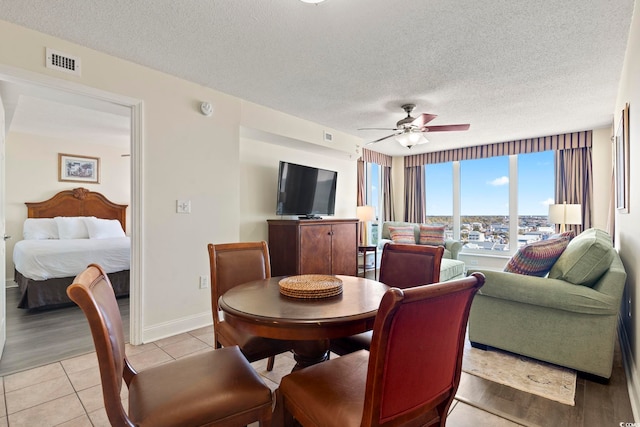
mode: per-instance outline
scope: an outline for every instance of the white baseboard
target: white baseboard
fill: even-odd
[[[213,321],[211,311],[198,314],[155,325],[144,329],[142,333],[142,342],[146,344],[161,339],[187,332],[203,327],[212,325]]]
[[[640,419],[639,415],[640,403],[640,380],[633,357],[627,333],[621,320],[619,318],[619,325],[618,332],[625,371],[627,379],[627,385],[634,421]]]

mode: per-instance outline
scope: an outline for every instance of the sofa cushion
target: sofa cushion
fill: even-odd
[[[445,242],[444,236],[445,230],[445,226],[431,226],[424,224],[420,224],[419,244],[423,245],[444,246]]]
[[[440,275],[440,282],[461,278],[465,277],[465,263],[462,261],[442,258],[441,262]]]
[[[410,226],[391,226],[389,228],[391,240],[395,243],[404,244],[416,244],[414,232],[414,227]]]
[[[569,235],[557,238],[539,241],[529,244],[520,248],[507,264],[504,271],[507,272],[542,277],[547,274],[567,247],[570,241]]]
[[[608,269],[614,257],[614,251],[611,239],[608,233],[599,229],[591,228],[572,239],[564,252],[553,266],[549,274],[549,278],[564,280],[577,285],[583,285],[592,287],[597,281]]]

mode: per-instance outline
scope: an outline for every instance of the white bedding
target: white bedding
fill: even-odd
[[[16,269],[24,276],[33,280],[44,280],[53,278],[74,277],[81,272],[91,263],[99,264],[107,273],[111,273],[130,269],[130,238],[125,236],[120,238],[96,239],[59,239],[37,240],[24,240],[17,242],[14,247],[13,258]]]

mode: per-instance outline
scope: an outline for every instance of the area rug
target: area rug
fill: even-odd
[[[486,351],[472,348],[467,339],[465,346],[462,370],[467,373],[532,394],[536,395],[571,406],[575,406],[576,371],[517,355],[490,348]]]

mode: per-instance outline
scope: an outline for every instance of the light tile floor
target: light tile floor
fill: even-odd
[[[0,392],[5,396],[0,405],[0,427],[7,426],[15,427],[22,426],[65,426],[70,427],[99,426],[109,426],[103,402],[96,353],[90,353],[58,362],[2,377],[0,383]],[[206,327],[147,344],[138,346],[127,345],[127,354],[133,366],[140,370],[213,348],[213,327]],[[519,425],[458,401],[454,401],[447,423],[449,427],[475,426],[509,427]],[[270,372],[266,371],[266,360],[253,363],[254,368],[259,372],[272,390],[276,389],[282,376],[290,372],[295,362],[290,353],[276,356],[275,368]],[[123,386],[122,398],[126,408],[127,390]]]

